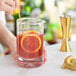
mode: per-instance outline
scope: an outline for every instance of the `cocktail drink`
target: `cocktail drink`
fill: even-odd
[[[43,38],[44,31],[43,27],[44,23],[45,22],[39,19],[31,18],[22,18],[20,22],[20,19],[17,20],[17,61],[19,65],[23,67],[30,68],[37,67],[41,65],[45,62],[45,56],[44,41],[44,36]]]

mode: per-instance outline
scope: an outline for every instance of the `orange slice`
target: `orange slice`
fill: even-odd
[[[38,36],[39,32],[32,30],[25,32],[25,34],[37,34]]]
[[[38,52],[41,47],[41,40],[39,36],[35,34],[26,34],[22,37],[21,42],[21,46],[24,50],[25,52],[30,53],[34,53]]]

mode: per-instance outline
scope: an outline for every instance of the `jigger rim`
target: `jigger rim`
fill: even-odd
[[[71,19],[71,16],[69,15],[61,15],[60,18],[66,18],[70,17]]]

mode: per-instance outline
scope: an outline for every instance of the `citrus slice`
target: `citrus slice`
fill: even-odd
[[[25,32],[25,34],[37,34],[38,36],[39,32],[32,30]]]
[[[29,53],[33,53],[38,52],[41,46],[41,40],[39,36],[35,34],[26,34],[22,37],[21,42],[21,46],[25,52]]]

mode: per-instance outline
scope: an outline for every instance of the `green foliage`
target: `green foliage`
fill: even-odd
[[[49,26],[47,28],[48,31],[55,29],[59,30],[60,28],[59,24],[57,23],[51,23],[53,24],[49,24]]]
[[[59,24],[57,23],[51,23],[53,24],[49,24],[47,28],[47,30],[44,37],[45,37],[46,40],[49,41],[53,39],[53,35],[54,35],[53,31],[54,29],[59,30],[60,28]]]
[[[23,2],[21,3],[23,3],[21,7],[21,13],[20,11],[21,17],[27,17],[31,16],[31,12],[36,8],[40,8],[42,12],[44,9],[44,0],[41,0],[41,2],[38,6],[38,4],[36,4],[36,0],[23,0]],[[16,20],[19,18],[17,13],[16,15],[15,13],[14,18]]]
[[[53,32],[51,31],[49,32],[47,32],[44,36],[47,41],[49,41],[53,39]]]

